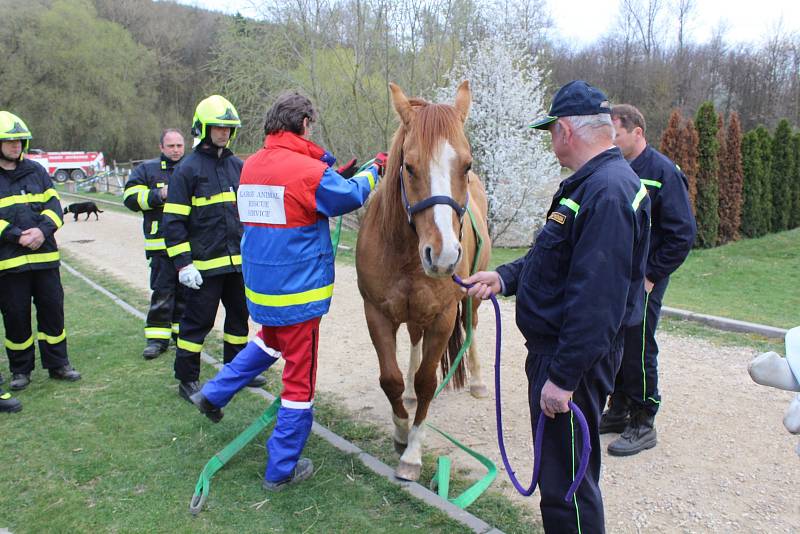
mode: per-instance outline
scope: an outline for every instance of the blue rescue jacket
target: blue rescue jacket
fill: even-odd
[[[648,144],[641,154],[629,163],[646,187],[651,200],[651,233],[646,275],[651,282],[657,283],[671,274],[683,263],[692,248],[696,233],[696,224],[688,194],[688,180],[682,171],[670,160]]]
[[[548,212],[546,222],[526,256],[498,268],[507,295],[516,294],[516,321],[531,351],[552,353],[554,357],[549,370],[549,380],[563,389],[574,391],[584,374],[600,358],[607,356],[615,344],[619,343],[621,331],[642,307],[645,270],[649,233],[650,202],[646,190],[616,147],[594,157],[561,183]]]
[[[246,296],[249,312],[254,321],[266,326],[282,326],[299,323],[327,313],[333,292],[334,274],[334,257],[330,236],[328,219],[357,209],[364,203],[379,179],[374,165],[350,179],[344,178],[320,159],[333,160],[323,149],[303,137],[285,131],[266,136],[264,147],[245,161],[239,189],[238,206],[244,229],[244,236],[241,245]]]

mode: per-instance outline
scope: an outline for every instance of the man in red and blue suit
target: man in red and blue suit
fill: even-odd
[[[247,346],[191,399],[215,423],[222,418],[222,407],[255,376],[264,371],[280,358],[284,359],[283,390],[275,427],[267,444],[268,458],[263,487],[274,492],[313,475],[312,460],[300,456],[311,431],[317,362],[320,319],[329,309],[334,283],[334,253],[330,238],[328,218],[348,213],[362,206],[377,183],[385,163],[385,155],[380,155],[375,164],[356,174],[355,159],[336,171],[332,167],[336,158],[308,139],[316,114],[310,99],[297,93],[281,95],[266,115],[264,147],[246,161],[241,176],[237,202],[244,233],[241,245],[243,271],[248,309],[253,320],[262,325],[261,331]]]

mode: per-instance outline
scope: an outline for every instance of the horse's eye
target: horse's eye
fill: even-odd
[[[465,175],[471,170],[472,166],[472,162],[471,162],[467,164],[464,173]]]
[[[412,166],[409,164],[405,164],[405,168],[407,172],[411,175],[413,175],[414,174],[414,170]]]

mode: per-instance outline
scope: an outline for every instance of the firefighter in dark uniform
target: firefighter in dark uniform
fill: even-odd
[[[125,186],[124,203],[130,210],[143,212],[143,227],[146,257],[150,262],[150,287],[152,291],[151,302],[145,325],[145,336],[147,344],[142,354],[145,359],[152,359],[166,351],[170,338],[177,339],[180,319],[184,309],[186,288],[178,282],[177,270],[168,256],[162,230],[162,220],[163,206],[166,200],[170,178],[184,154],[184,138],[178,129],[168,129],[162,133],[160,143],[161,157],[140,163],[131,174]]]
[[[696,226],[688,193],[688,181],[682,171],[668,158],[647,144],[645,137],[645,119],[638,109],[630,105],[617,105],[611,110],[616,132],[615,142],[648,191],[652,207],[651,235],[646,272],[643,312],[633,326],[626,331],[623,360],[607,410],[603,415],[600,426],[600,433],[622,432],[621,436],[609,444],[608,453],[617,456],[629,456],[655,446],[657,441],[654,419],[660,405],[657,366],[658,347],[654,335],[659,319],[662,302],[671,274],[683,263],[690,251],[696,234]]]
[[[513,262],[499,267],[496,272],[480,272],[466,280],[476,285],[468,293],[486,299],[491,292],[516,296],[516,322],[526,340],[528,354],[526,362],[533,433],[541,412],[549,417],[544,427],[540,481],[542,522],[546,532],[604,532],[604,509],[599,484],[601,457],[598,422],[621,361],[624,330],[642,297],[650,205],[645,189],[613,143],[613,129],[606,95],[583,81],[573,81],[561,88],[555,96],[549,114],[531,127],[550,130],[554,152],[562,165],[576,171],[561,183],[548,211],[544,225],[527,255]],[[588,470],[572,501],[564,500],[583,450],[581,437],[576,435],[568,403],[570,399],[583,411],[589,427],[591,448]]]
[[[189,288],[185,310],[180,322],[174,371],[179,382],[179,395],[188,401],[190,396],[199,391],[200,355],[205,337],[212,328],[220,300],[225,308],[223,362],[229,363],[248,342],[248,315],[241,264],[240,243],[243,231],[236,204],[236,195],[243,163],[228,147],[241,123],[234,106],[222,96],[214,95],[198,103],[193,121],[192,134],[201,140],[193,151],[185,157],[172,176],[163,213],[163,231],[168,254],[178,270],[179,282]],[[256,376],[249,386],[260,386],[267,382],[262,376]]]
[[[31,134],[24,122],[18,117],[6,111],[0,111],[0,248],[0,303],[5,329],[5,344],[12,376],[9,386],[11,390],[22,390],[28,386],[35,362],[34,337],[31,326],[31,301],[36,308],[38,342],[42,364],[51,378],[72,381],[78,380],[82,377],[69,363],[64,322],[64,295],[59,272],[59,253],[54,235],[55,231],[63,225],[63,215],[58,195],[46,170],[39,164],[23,157],[29,146]]]

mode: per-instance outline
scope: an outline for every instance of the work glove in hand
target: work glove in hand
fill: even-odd
[[[199,289],[203,282],[202,276],[193,264],[190,264],[179,271],[179,282],[184,285],[192,289]]]
[[[357,159],[353,158],[348,162],[344,165],[338,168],[337,171],[338,174],[345,178],[350,178],[355,175],[358,169],[357,164]]]
[[[326,151],[325,151],[323,155],[320,159],[322,161],[328,165],[330,167],[334,165],[336,161],[336,159],[330,152]]]
[[[379,152],[374,158],[374,164],[378,169],[378,173],[381,178],[384,174],[387,163],[388,155],[384,152]]]

